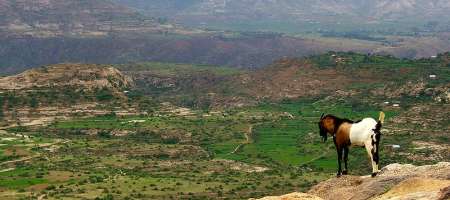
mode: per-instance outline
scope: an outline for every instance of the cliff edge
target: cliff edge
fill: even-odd
[[[336,199],[343,200],[363,200],[367,199],[380,200],[390,199],[403,200],[445,200],[450,198],[450,162],[441,162],[434,165],[416,166],[409,164],[391,164],[383,168],[377,177],[373,178],[369,176],[343,176],[339,178],[334,178],[324,181],[313,187],[306,193],[293,193],[281,196],[265,197],[259,200],[315,200],[319,199],[332,200]]]

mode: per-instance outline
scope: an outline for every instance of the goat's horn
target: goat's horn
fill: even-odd
[[[319,118],[322,119],[323,119],[325,113],[322,113],[321,117]]]

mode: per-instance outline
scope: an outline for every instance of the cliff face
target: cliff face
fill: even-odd
[[[260,200],[287,200],[322,199],[331,200],[335,199],[344,200],[363,200],[368,199],[381,200],[390,199],[413,200],[444,200],[450,198],[450,162],[442,162],[434,165],[416,166],[408,164],[392,164],[383,168],[378,176],[374,178],[367,176],[343,176],[339,178],[333,178],[318,184],[310,189],[307,193],[294,193],[277,197],[265,197]]]

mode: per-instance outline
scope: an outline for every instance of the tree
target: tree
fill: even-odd
[[[32,96],[30,100],[30,107],[33,108],[37,108],[39,104],[38,99],[37,101],[36,97]]]

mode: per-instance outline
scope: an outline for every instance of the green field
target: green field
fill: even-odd
[[[444,56],[435,59],[407,60],[383,56],[369,56],[360,54],[331,52],[325,55],[309,57],[306,61],[314,67],[310,70],[328,70],[337,73],[344,71],[353,76],[371,81],[355,81],[342,90],[352,91],[350,95],[343,96],[321,92],[313,96],[277,100],[260,99],[244,106],[214,107],[214,102],[205,96],[213,96],[210,91],[216,92],[225,103],[232,97],[251,98],[248,96],[239,96],[242,88],[227,88],[239,76],[251,72],[206,66],[175,64],[149,63],[134,65],[126,73],[147,73],[176,85],[165,88],[148,84],[154,80],[139,79],[140,88],[100,105],[112,111],[108,114],[95,116],[76,115],[69,119],[57,120],[46,126],[20,126],[10,127],[0,132],[0,199],[25,199],[43,197],[50,199],[245,199],[307,190],[316,183],[335,176],[337,165],[335,148],[331,139],[323,143],[319,134],[317,123],[322,113],[332,114],[355,120],[370,117],[377,119],[380,111],[386,112],[381,147],[381,167],[394,163],[427,164],[449,160],[450,154],[429,147],[447,146],[450,121],[446,118],[448,114],[448,102],[435,100],[441,89],[447,87],[450,73]],[[351,148],[349,156],[349,174],[354,175],[368,175],[372,170],[364,148]],[[125,105],[137,107],[147,112],[139,115],[123,116],[114,112],[112,108]],[[423,80],[423,92],[409,93],[408,85],[413,85]],[[4,93],[7,98],[21,99],[15,92]],[[399,102],[401,106],[385,105],[384,101]],[[13,106],[29,104],[31,98],[26,97],[21,103]],[[439,74],[439,79],[429,79],[428,74]],[[431,87],[436,94],[426,94],[424,90]],[[342,58],[343,62],[336,64],[333,55]],[[47,96],[45,102],[55,101],[55,97]],[[404,92],[395,93],[397,88],[406,88]],[[44,90],[35,97],[46,96]],[[401,145],[399,149],[390,148],[394,145]],[[102,95],[97,91],[95,98]],[[212,84],[204,84],[206,79]],[[392,91],[382,89],[392,87]]]

